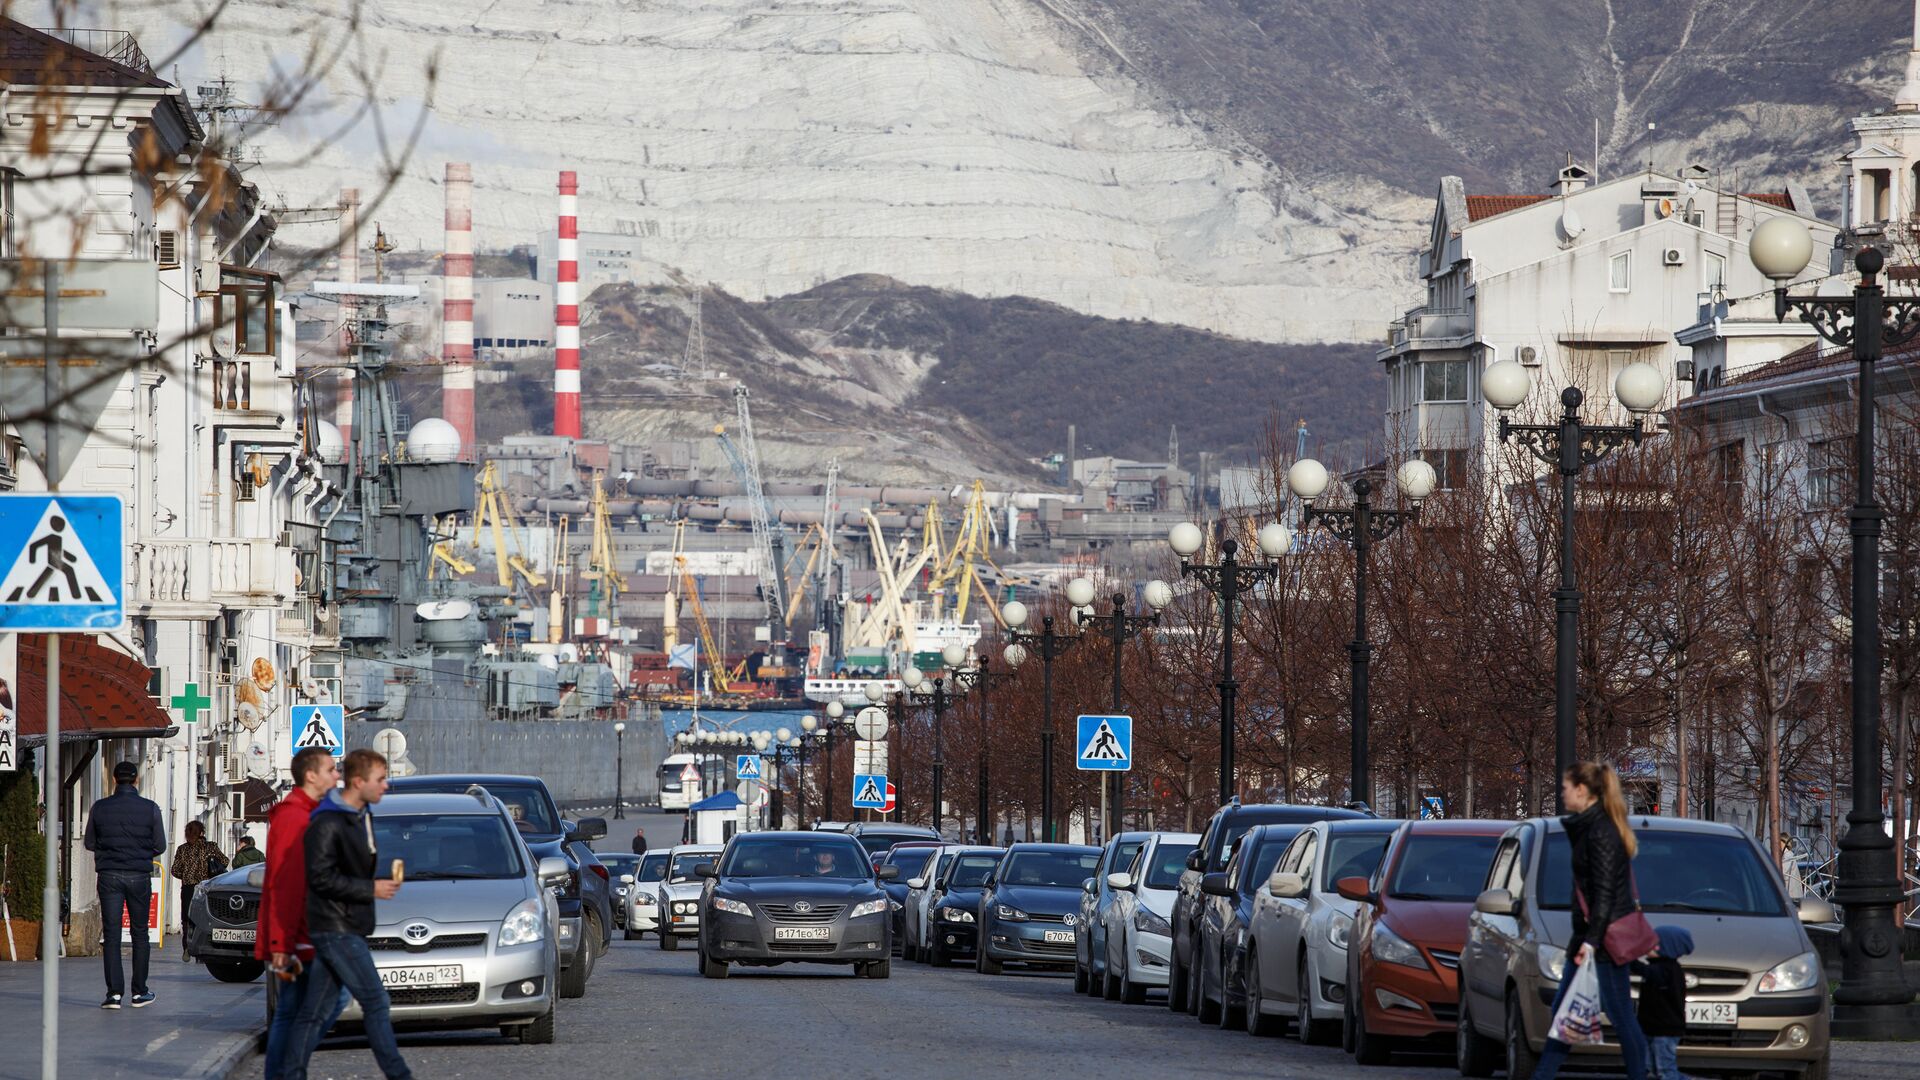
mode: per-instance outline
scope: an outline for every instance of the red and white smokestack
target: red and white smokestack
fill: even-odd
[[[472,173],[468,163],[447,163],[445,171],[445,246],[443,268],[443,394],[442,415],[459,433],[463,452],[471,458],[475,450],[475,389],[473,316]]]
[[[351,459],[355,387],[353,363],[356,345],[354,338],[354,321],[357,298],[346,294],[339,302],[340,324],[336,331],[343,365],[337,377],[335,401],[335,421]],[[341,213],[338,241],[338,278],[343,283],[356,284],[359,278],[357,217],[359,194],[357,189],[343,188],[340,195]]]
[[[554,435],[579,439],[582,435],[580,400],[580,361],[577,204],[577,179],[575,171],[564,171],[559,174],[559,211],[556,258],[555,375]]]

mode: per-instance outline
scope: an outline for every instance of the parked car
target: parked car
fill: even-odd
[[[1202,892],[1209,898],[1202,914],[1191,986],[1198,1000],[1195,1012],[1201,1023],[1217,1023],[1223,1030],[1244,1022],[1249,989],[1245,962],[1255,894],[1266,884],[1278,861],[1305,827],[1305,823],[1256,825],[1240,837],[1224,871],[1203,877]]]
[[[1036,843],[1019,843],[1010,847],[983,887],[977,914],[976,971],[991,975],[1000,974],[1005,963],[1020,963],[1037,967],[1070,967],[1074,961],[1076,938],[1073,927],[1077,920],[1081,884],[1099,861],[1101,848],[1081,845]]]
[[[1003,858],[1006,850],[998,848],[971,847],[957,849],[938,880],[931,885],[921,959],[938,968],[976,952],[979,904],[986,883]]]
[[[704,880],[699,931],[700,970],[707,978],[726,979],[731,963],[766,966],[797,962],[853,965],[858,976],[881,979],[890,977],[891,930],[890,899],[880,886],[899,874],[893,865],[871,869],[860,844],[843,835],[810,830],[806,832],[754,832],[735,835],[717,860],[700,863],[695,872]]]
[[[647,931],[659,931],[663,921],[658,892],[659,884],[666,876],[669,858],[669,851],[651,851],[641,857],[629,887],[625,903],[624,934],[625,940],[641,940]]]
[[[1467,933],[1468,916],[1484,884],[1496,847],[1509,822],[1473,820],[1418,820],[1401,825],[1371,878],[1347,877],[1334,882],[1338,894],[1358,904],[1348,952],[1343,1043],[1361,1065],[1385,1065],[1396,1047],[1412,1040],[1450,1041],[1456,1031],[1458,1002],[1457,975]]]
[[[1115,902],[1105,910],[1106,925],[1102,936],[1106,947],[1107,999],[1143,1005],[1148,988],[1167,986],[1171,946],[1169,918],[1188,855],[1195,850],[1201,836],[1190,833],[1151,833],[1126,870],[1107,874],[1108,885],[1115,890]]]
[[[938,882],[956,852],[965,849],[965,845],[948,844],[937,847],[923,869],[906,879],[906,890],[901,917],[902,934],[895,938],[904,958],[910,960],[924,960],[929,904],[938,888]]]
[[[889,849],[898,843],[906,841],[926,841],[938,844],[945,841],[933,828],[878,822],[857,822],[846,826],[846,833],[856,838],[868,854],[874,866],[878,866],[881,859]]]
[[[624,931],[626,925],[627,899],[642,856],[624,852],[602,853],[596,852],[596,858],[609,874],[612,891],[612,920],[615,927]]]
[[[1104,917],[1114,902],[1116,893],[1106,875],[1129,866],[1150,834],[1146,832],[1122,832],[1108,841],[1092,874],[1082,885],[1082,893],[1076,925],[1075,990],[1097,996],[1108,996],[1106,988],[1107,974]]]
[[[1348,941],[1357,904],[1334,891],[1334,882],[1345,877],[1371,877],[1400,822],[1370,819],[1317,822],[1297,836],[1255,898],[1248,950],[1248,1030],[1256,1035],[1276,1033],[1286,1017],[1294,1019],[1296,1036],[1309,1045],[1336,1042],[1344,1018]]]
[[[716,859],[724,849],[718,845],[678,845],[668,850],[668,869],[656,889],[660,919],[660,948],[669,951],[677,949],[682,938],[693,937],[699,933],[702,881],[697,875],[697,867]]]
[[[588,843],[606,836],[606,820],[593,816],[574,823],[563,818],[545,783],[536,776],[466,773],[415,775],[391,779],[389,792],[464,794],[477,784],[505,804],[516,828],[536,858],[557,857],[567,860],[570,872],[559,897],[560,938],[562,954],[561,997],[583,997],[597,959],[610,945],[613,922],[610,877],[592,855]]]
[[[905,922],[905,907],[910,889],[910,880],[918,877],[925,873],[935,851],[944,846],[941,842],[929,840],[911,840],[897,843],[888,849],[874,865],[876,869],[886,866],[894,866],[895,872],[882,885],[890,900],[889,920],[893,931],[892,941],[896,950],[904,948]]]
[[[218,981],[237,983],[252,982],[262,974],[265,965],[253,957],[264,870],[258,866],[241,866],[198,883],[189,902],[189,912],[194,931],[189,950]]]
[[[1199,884],[1207,873],[1224,872],[1234,841],[1255,825],[1359,818],[1369,816],[1358,811],[1331,807],[1282,804],[1243,805],[1236,801],[1218,809],[1210,819],[1196,850],[1189,855],[1187,867],[1183,872],[1171,915],[1172,941],[1168,1005],[1175,1011],[1197,1011],[1198,1005],[1190,981],[1199,920],[1206,903]]]
[[[1829,1027],[1825,971],[1802,924],[1834,922],[1834,907],[1815,895],[1791,903],[1771,862],[1750,836],[1730,825],[1666,817],[1631,818],[1639,846],[1633,863],[1642,910],[1653,925],[1675,925],[1691,933],[1696,948],[1681,961],[1688,982],[1687,1027],[1679,1046],[1680,1068],[1689,1074],[1709,1070],[1781,1070],[1814,1080],[1829,1076]],[[1529,1076],[1544,1041],[1571,937],[1571,878],[1567,837],[1557,818],[1536,818],[1507,826],[1469,917],[1460,967],[1457,1056],[1462,1075],[1487,1076],[1504,1065],[1509,1075]],[[1599,1046],[1574,1048],[1574,1060],[1620,1053],[1608,1027],[1608,1040]]]

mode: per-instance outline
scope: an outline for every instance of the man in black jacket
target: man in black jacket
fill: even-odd
[[[132,761],[122,761],[114,766],[115,794],[96,801],[88,815],[83,838],[84,847],[94,855],[101,909],[104,965],[108,993],[100,1008],[120,1010],[127,986],[121,960],[122,912],[131,931],[133,995],[129,1004],[140,1009],[155,1000],[147,984],[150,954],[148,923],[152,899],[150,877],[153,861],[167,850],[167,838],[159,806],[137,793],[138,768]]]
[[[308,896],[306,908],[308,934],[317,954],[310,983],[289,1038],[287,1080],[306,1080],[308,1060],[329,1025],[339,988],[344,986],[361,1005],[365,1033],[378,1065],[388,1080],[408,1080],[412,1075],[398,1048],[392,1027],[389,1000],[366,940],[375,928],[374,900],[395,897],[401,883],[390,878],[375,880],[377,855],[370,807],[380,801],[387,788],[388,767],[384,756],[367,748],[348,752],[340,767],[344,786],[329,793],[313,810],[304,840]]]

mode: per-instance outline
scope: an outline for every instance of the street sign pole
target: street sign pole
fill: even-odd
[[[58,1080],[59,969],[58,950],[60,919],[58,856],[61,821],[59,746],[60,634],[48,633],[46,640],[46,680],[45,685],[46,739],[42,763],[45,788],[45,859],[40,958],[43,972],[42,1080]],[[58,334],[59,272],[56,261],[48,258],[43,265],[45,328],[43,423],[46,447],[43,458],[48,492],[57,493],[61,474],[59,449],[57,373],[54,344]]]

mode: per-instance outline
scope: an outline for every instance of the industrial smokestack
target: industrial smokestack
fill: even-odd
[[[559,174],[559,195],[560,203],[557,240],[554,392],[555,398],[553,432],[557,436],[579,439],[582,435],[580,402],[577,195],[576,172],[564,171]]]
[[[458,431],[464,453],[471,456],[475,447],[475,393],[473,316],[472,173],[468,163],[447,163],[445,171],[445,246],[443,266],[443,393],[442,416]]]
[[[350,330],[354,320],[356,298],[346,294],[339,301],[340,324],[336,338],[345,365],[339,373],[336,388],[335,422],[351,459],[353,446],[354,374],[352,366],[355,334]],[[357,188],[342,188],[340,197],[341,213],[338,241],[338,278],[345,283],[357,283],[359,279],[358,260],[357,216],[359,197]]]

